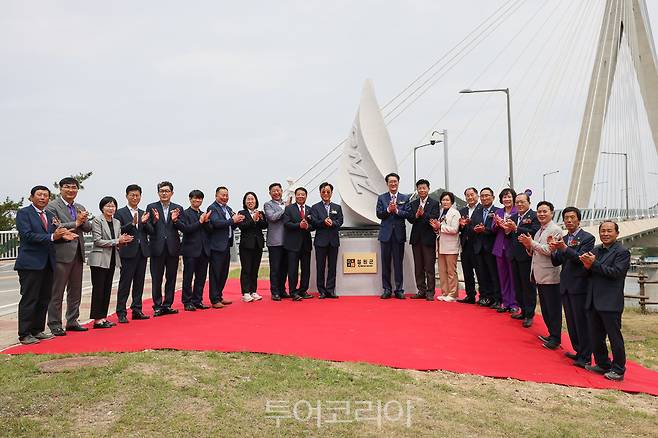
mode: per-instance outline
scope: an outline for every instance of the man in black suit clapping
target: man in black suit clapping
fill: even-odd
[[[304,299],[314,298],[308,292],[310,276],[310,262],[312,247],[312,238],[310,232],[313,228],[307,216],[311,213],[309,207],[305,204],[307,196],[307,190],[301,186],[295,190],[295,200],[296,202],[286,207],[283,216],[284,232],[284,247],[288,255],[288,279],[290,292],[294,301],[300,301]]]
[[[321,201],[312,206],[309,217],[309,220],[316,231],[314,242],[316,258],[317,284],[319,294],[319,298],[338,298],[335,291],[336,279],[336,273],[338,250],[340,243],[339,234],[339,230],[343,222],[343,213],[340,205],[331,202],[331,198],[333,191],[333,185],[327,182],[323,182],[320,186]],[[325,280],[325,268],[327,272]]]

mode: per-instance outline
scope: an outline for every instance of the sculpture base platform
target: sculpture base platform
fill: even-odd
[[[377,296],[383,293],[381,268],[382,269],[380,244],[377,239],[378,229],[374,228],[354,228],[341,231],[340,245],[338,255],[336,278],[336,292],[338,296]],[[344,260],[346,253],[374,253],[376,258],[376,273],[347,273]],[[415,279],[413,267],[413,257],[410,245],[405,242],[404,273],[404,287],[405,293],[416,293]],[[311,263],[311,274],[309,291],[317,293],[316,269],[315,254],[312,254]],[[392,270],[391,282],[394,283]]]

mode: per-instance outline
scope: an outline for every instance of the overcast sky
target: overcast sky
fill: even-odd
[[[113,194],[123,204],[124,186],[133,182],[143,186],[145,203],[157,199],[155,183],[166,179],[175,183],[174,201],[188,206],[187,193],[197,187],[206,193],[207,204],[213,200],[215,186],[226,185],[231,191],[231,204],[238,208],[244,191],[255,190],[264,202],[268,183],[299,176],[316,160],[346,137],[354,118],[364,79],[371,78],[382,106],[507,1],[278,1],[224,2],[214,1],[4,1],[0,2],[0,145],[3,153],[0,196],[21,197],[35,184],[50,184],[64,176],[83,171],[95,172],[78,199],[95,213],[100,197]],[[507,173],[507,145],[504,95],[458,95],[460,88],[511,87],[516,186],[541,192],[541,173],[557,170],[561,173],[547,177],[547,197],[564,203],[604,4],[603,0],[515,0],[512,12],[475,49],[455,55],[455,64],[428,91],[389,125],[402,177],[402,191],[412,191],[411,150],[434,129],[448,129],[450,142],[450,188],[459,193],[469,185],[503,187]],[[439,187],[443,181],[442,149],[419,151],[418,173]],[[645,184],[638,175],[658,170],[654,145],[643,145],[644,151],[633,155],[638,180],[630,188]],[[610,189],[601,189],[599,204],[620,202],[619,175],[608,175]],[[654,29],[658,26],[658,1],[648,5]],[[644,195],[649,203],[658,200],[658,189]]]

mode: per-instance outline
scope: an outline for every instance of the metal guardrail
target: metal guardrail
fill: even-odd
[[[19,240],[17,231],[0,231],[0,260],[9,260],[17,258],[18,252]]]

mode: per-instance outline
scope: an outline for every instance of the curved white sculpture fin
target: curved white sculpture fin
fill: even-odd
[[[345,226],[352,226],[375,225],[379,223],[376,213],[376,204],[378,195],[388,190],[384,177],[388,173],[397,171],[397,164],[391,140],[378,103],[375,96],[372,82],[368,79],[364,84],[360,104],[347,142],[344,148],[339,171],[337,188],[342,200]]]

